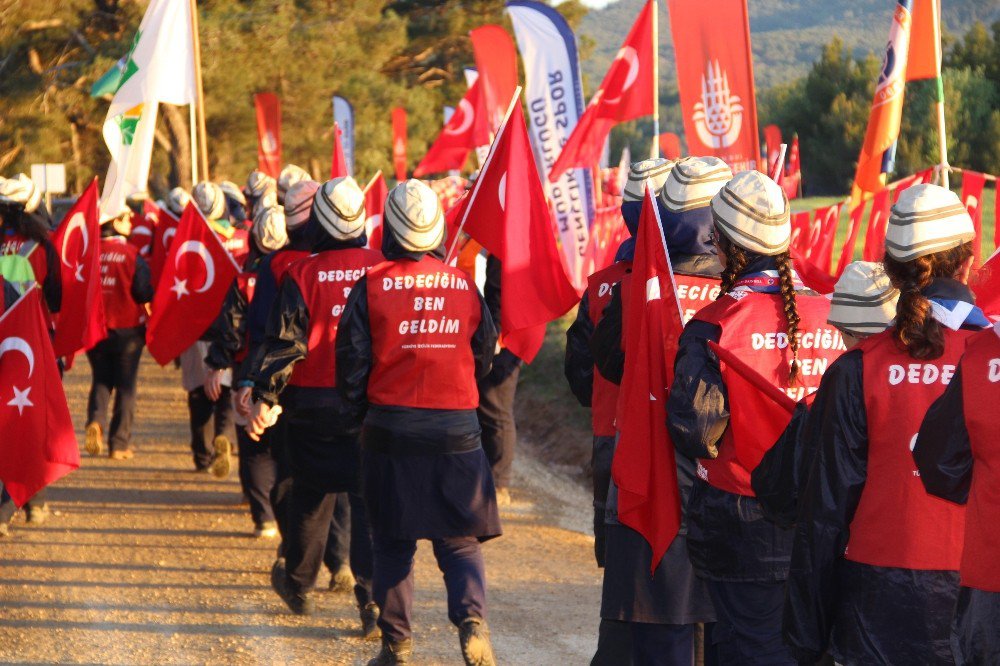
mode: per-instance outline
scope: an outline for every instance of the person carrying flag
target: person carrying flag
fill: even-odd
[[[957,665],[1000,663],[1000,577],[997,566],[1000,556],[1000,542],[996,530],[1000,514],[996,491],[1000,484],[997,474],[999,453],[997,436],[1000,420],[994,407],[1000,399],[1000,323],[971,338],[947,388],[928,410],[921,424],[913,454],[923,485],[930,494],[966,506],[966,528],[959,573],[961,585],[951,633],[951,650]]]
[[[364,195],[352,177],[330,180],[317,190],[312,203],[312,219],[324,236],[313,246],[313,254],[292,264],[281,284],[277,300],[272,308],[258,362],[252,372],[254,406],[249,427],[255,437],[263,433],[272,420],[272,410],[282,395],[283,422],[292,481],[286,516],[287,526],[283,548],[284,566],[276,565],[272,573],[272,585],[293,612],[307,615],[313,610],[309,595],[321,567],[336,503],[348,493],[351,506],[350,564],[356,583],[354,588],[365,638],[377,635],[377,610],[371,592],[372,566],[371,538],[359,484],[358,424],[350,420],[350,407],[336,390],[336,361],[334,344],[341,315],[353,284],[382,259],[381,253],[366,248]]]
[[[445,232],[444,216],[435,192],[418,180],[405,180],[392,190],[386,202],[382,251],[386,261],[370,270],[352,289],[336,339],[337,387],[350,410],[350,418],[361,427],[363,493],[372,527],[374,558],[373,595],[381,610],[382,649],[368,666],[407,663],[412,652],[413,560],[418,539],[430,539],[448,591],[448,617],[458,629],[465,664],[492,665],[494,661],[487,627],[485,566],[480,543],[501,534],[492,474],[480,440],[477,381],[488,373],[498,338],[488,308],[466,273],[443,263]]]
[[[94,457],[103,451],[103,434],[107,430],[109,457],[114,460],[129,460],[135,455],[131,447],[131,429],[135,414],[137,375],[144,346],[147,314],[145,307],[153,298],[150,269],[137,248],[127,240],[131,231],[130,212],[102,221],[100,244],[101,288],[108,337],[86,352],[92,373],[92,382],[88,399],[84,449]],[[115,395],[109,431],[107,413],[112,391]]]
[[[779,185],[757,171],[739,172],[712,197],[710,206],[714,225],[712,240],[723,268],[720,296],[695,314],[681,336],[675,362],[675,375],[667,402],[667,426],[676,450],[697,461],[697,476],[687,502],[688,550],[695,572],[707,582],[718,619],[711,635],[720,663],[795,664],[781,638],[781,616],[792,534],[762,519],[743,460],[756,448],[755,432],[735,432],[730,423],[730,405],[757,399],[755,395],[732,394],[724,383],[719,358],[708,348],[711,341],[743,360],[755,371],[796,400],[817,388],[823,370],[844,347],[834,329],[826,324],[829,300],[799,286],[788,252],[791,230],[788,200]]]
[[[966,284],[973,261],[972,242],[976,236],[970,216],[956,194],[939,186],[921,183],[901,192],[888,221],[883,264],[892,283],[900,292],[894,326],[866,340],[829,366],[831,399],[809,416],[820,424],[815,430],[817,451],[810,478],[801,499],[784,612],[784,638],[799,661],[815,660],[828,648],[836,661],[845,664],[892,663],[953,664],[949,637],[958,594],[965,522],[964,507],[927,494],[912,454],[923,417],[952,379],[962,353],[978,331],[989,324]]]

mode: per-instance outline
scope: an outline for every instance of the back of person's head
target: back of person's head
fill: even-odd
[[[324,231],[334,240],[345,241],[357,238],[364,233],[366,218],[364,193],[353,178],[349,176],[331,179],[317,189],[313,199],[312,212]]]
[[[715,157],[686,157],[675,162],[658,196],[662,224],[668,249],[671,253],[678,252],[690,255],[715,254],[715,249],[711,241],[711,235],[714,225],[710,204],[713,196],[734,176],[726,163]]]
[[[874,262],[857,261],[848,264],[835,285],[827,320],[829,324],[858,340],[883,331],[890,326],[896,314],[896,308],[899,292],[892,284],[882,265]]]
[[[972,220],[956,194],[945,188],[929,184],[920,184],[904,190],[891,211],[886,233],[884,265],[887,275],[900,293],[893,336],[898,346],[915,359],[936,359],[944,353],[944,333],[940,323],[931,316],[931,302],[922,292],[937,278],[952,278],[964,280],[973,256],[972,240],[976,237]]]
[[[433,190],[421,181],[416,179],[409,179],[398,184],[390,192],[386,201],[384,213],[384,223],[395,240],[402,249],[411,253],[425,253],[434,251],[444,242],[446,233],[444,216],[438,196]]]
[[[314,197],[319,188],[319,184],[311,179],[298,182],[290,187],[285,197],[284,212],[287,230],[291,233],[305,226],[310,217]]]
[[[621,208],[623,219],[629,232],[633,237],[637,233],[642,202],[647,186],[651,189],[655,195],[659,192],[666,180],[675,162],[661,158],[654,158],[633,163],[630,169],[623,193]]]
[[[262,209],[254,217],[251,235],[259,251],[263,254],[267,254],[279,250],[287,244],[288,240],[285,216],[282,209],[278,207]]]
[[[208,181],[202,181],[195,185],[192,193],[192,197],[197,207],[207,220],[212,221],[219,220],[223,218],[227,211],[226,197],[223,191],[219,185]]]
[[[284,204],[286,196],[292,186],[302,181],[313,180],[311,176],[305,169],[293,164],[288,164],[282,169],[276,182],[278,202]]]
[[[190,194],[181,187],[175,187],[169,192],[165,203],[168,211],[176,217],[180,217],[186,207],[191,200]]]

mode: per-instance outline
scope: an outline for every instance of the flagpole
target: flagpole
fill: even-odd
[[[197,125],[195,103],[189,104],[189,118],[190,154],[192,181],[192,187],[198,183],[198,168],[197,145]]]
[[[652,14],[653,80],[653,139],[651,153],[652,157],[656,158],[660,156],[659,145],[660,123],[659,125],[659,106],[658,83],[659,74],[658,57],[658,0],[652,0]]]
[[[382,170],[380,168],[371,178],[363,189],[363,194],[367,195],[369,191],[374,185],[376,181],[382,174]]]
[[[207,137],[204,106],[204,97],[201,64],[200,39],[199,30],[197,0],[189,0],[191,16],[194,64],[197,100],[196,109],[200,142],[198,155],[201,175],[207,180],[209,176],[207,146]],[[194,146],[192,146],[192,160],[195,160]]]

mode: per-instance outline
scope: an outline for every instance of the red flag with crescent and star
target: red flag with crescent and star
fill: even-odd
[[[0,434],[0,480],[16,505],[20,507],[40,490],[79,467],[80,463],[79,452],[61,379],[49,337],[41,303],[41,294],[37,286],[33,286],[0,317]]]
[[[152,244],[153,236],[161,215],[159,207],[155,203],[145,199],[142,203],[142,214],[137,216],[133,217],[132,229],[128,239],[129,244],[135,246],[144,258],[148,258],[152,251]]]
[[[153,232],[150,255],[150,270],[153,285],[158,285],[165,261],[176,233],[179,220],[169,212],[163,209],[159,209],[160,213],[158,222]]]
[[[183,213],[156,289],[151,316],[147,331],[147,344],[150,352],[160,365],[166,365],[199,339],[217,317],[228,289],[240,271],[232,257],[201,214],[193,204],[189,204]]]
[[[62,288],[62,307],[57,316],[53,346],[56,356],[72,357],[77,352],[89,349],[107,337],[103,299],[101,295],[100,234],[97,179],[95,178],[67,213],[52,239],[58,254]]]
[[[605,141],[612,127],[616,124],[653,114],[654,103],[653,56],[653,0],[649,0],[644,6],[603,80],[563,147],[562,151],[549,172],[549,180],[555,183],[565,171],[574,167],[588,168],[597,164],[603,151]]]
[[[476,148],[474,128],[476,118],[479,114],[480,78],[468,89],[452,116],[442,129],[421,161],[413,172],[413,177],[420,178],[433,173],[442,173],[451,170],[460,170],[466,162],[470,151]]]

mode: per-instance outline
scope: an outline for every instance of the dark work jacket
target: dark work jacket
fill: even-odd
[[[914,570],[872,566],[842,559],[850,535],[849,530],[867,479],[868,425],[863,383],[863,359],[861,350],[850,350],[830,364],[805,426],[817,441],[815,456],[806,486],[801,493],[784,613],[783,634],[794,654],[802,660],[817,659],[828,649],[841,663],[864,663],[883,643],[913,650],[904,663],[950,663],[950,649],[947,655],[926,655],[925,642],[911,639],[928,634],[927,623],[949,625],[953,608],[935,614],[927,608],[927,596],[956,597],[958,590],[958,572]],[[970,290],[952,281],[946,281],[959,288],[947,296],[973,303]],[[865,603],[865,599],[892,599],[893,613],[881,612],[886,607]],[[946,285],[936,280],[924,293],[931,296]]]
[[[799,401],[788,425],[776,443],[767,451],[759,464],[751,473],[751,485],[764,516],[770,521],[783,528],[788,528],[793,525],[798,513],[798,497],[807,479],[815,454],[816,440],[809,435],[806,427],[810,406],[804,401]]]
[[[247,313],[249,302],[240,286],[238,277],[232,283],[225,297],[221,311],[209,330],[209,337],[211,341],[205,361],[208,366],[219,371],[237,366],[236,357],[247,345]],[[244,269],[244,273],[257,274],[264,257],[250,255]],[[234,385],[238,380],[243,378],[239,369],[233,378]]]
[[[589,293],[585,291],[579,304],[576,318],[566,332],[566,347],[564,363],[564,373],[572,393],[583,407],[591,407],[592,399],[595,361],[589,345],[595,328],[594,322],[590,319],[589,306]]]

